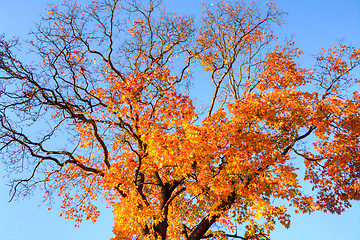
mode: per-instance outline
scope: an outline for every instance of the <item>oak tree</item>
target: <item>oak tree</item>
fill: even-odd
[[[360,113],[360,94],[356,89],[360,82],[350,74],[360,63],[360,49],[342,44],[319,54],[313,69],[301,68],[296,60],[302,52],[290,41],[276,46],[271,27],[275,24],[281,24],[283,13],[270,3],[263,5],[255,3],[219,2],[204,5],[201,22],[195,24],[195,17],[167,12],[158,1],[123,0],[95,0],[84,6],[71,1],[51,7],[33,32],[29,43],[32,62],[17,56],[21,49],[19,40],[2,38],[0,42],[1,95],[0,104],[0,139],[2,160],[13,175],[11,199],[29,194],[35,189],[42,189],[45,201],[62,198],[63,216],[79,223],[84,219],[95,221],[99,214],[96,205],[98,199],[103,199],[113,210],[115,239],[227,239],[231,237],[242,239],[268,239],[277,221],[288,228],[290,223],[289,206],[303,213],[322,211],[339,214],[351,206],[351,200],[360,200]],[[211,101],[202,109],[194,103],[188,89],[201,73],[205,84],[213,85]],[[246,230],[241,233],[233,232],[240,224]],[[312,191],[301,190],[304,185],[313,187]]]

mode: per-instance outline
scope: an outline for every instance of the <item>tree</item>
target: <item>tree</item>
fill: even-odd
[[[289,228],[290,217],[286,210],[289,205],[304,213],[320,210],[340,213],[351,206],[350,200],[359,200],[359,106],[359,92],[353,91],[359,82],[349,74],[360,64],[360,50],[342,44],[320,54],[314,69],[303,69],[297,65],[296,59],[301,53],[291,42],[276,47],[270,25],[280,22],[283,14],[273,5],[242,4],[221,2],[204,6],[202,26],[196,28],[192,17],[173,14],[162,10],[159,2],[103,0],[84,6],[68,1],[63,5],[51,7],[47,15],[33,33],[32,50],[35,62],[28,64],[16,57],[17,40],[1,40],[0,64],[1,74],[1,154],[8,168],[18,174],[12,184],[12,197],[19,197],[38,188],[44,189],[44,198],[50,202],[55,194],[62,198],[65,217],[80,222],[84,218],[95,221],[99,213],[95,205],[98,198],[104,199],[113,209],[115,218],[114,231],[117,239],[199,239],[203,238],[222,239],[229,237],[244,239],[268,239],[276,221]],[[206,111],[196,108],[187,93],[187,88],[192,81],[191,71],[201,71],[195,64],[201,65],[214,86],[213,96]],[[302,191],[297,167],[301,169],[316,191],[316,196]],[[246,230],[242,236],[230,232],[238,225],[246,226]]]

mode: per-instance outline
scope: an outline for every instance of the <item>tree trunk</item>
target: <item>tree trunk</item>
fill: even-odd
[[[187,240],[200,240],[200,238],[202,238],[208,230],[216,221],[219,216],[217,215],[213,216],[208,216],[203,219],[197,226],[195,229],[188,238]]]

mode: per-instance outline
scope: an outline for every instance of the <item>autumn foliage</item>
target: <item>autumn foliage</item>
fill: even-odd
[[[158,1],[132,1],[100,0],[81,6],[67,0],[64,5],[52,6],[32,34],[31,49],[32,63],[27,63],[15,54],[20,43],[14,39],[1,39],[0,139],[2,158],[8,168],[17,174],[12,186],[12,198],[30,194],[35,188],[44,190],[45,201],[52,201],[58,197],[62,199],[63,216],[79,223],[84,219],[95,221],[99,214],[96,205],[98,199],[104,199],[113,210],[115,239],[226,239],[231,236],[243,239],[268,239],[277,221],[287,228],[290,224],[289,205],[303,213],[322,211],[339,214],[351,206],[351,200],[360,200],[360,93],[356,91],[360,81],[350,75],[360,63],[360,49],[341,44],[319,54],[313,69],[304,69],[296,62],[301,53],[292,42],[281,42],[277,45],[271,29],[272,24],[281,24],[283,14],[272,4],[218,2],[214,4],[204,4],[203,19],[199,26],[192,17],[165,12]],[[194,101],[191,84],[201,79],[203,85],[212,85],[211,100],[202,107]],[[234,232],[240,224],[245,232]]]

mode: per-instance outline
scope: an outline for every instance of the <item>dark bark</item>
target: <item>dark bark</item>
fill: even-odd
[[[209,215],[202,219],[202,221],[198,224],[189,237],[188,240],[198,240],[204,237],[205,234],[210,228],[217,220],[220,216],[220,214],[216,214],[218,215]],[[234,191],[232,192],[231,192],[227,198],[227,201],[223,201],[218,207],[218,211],[224,212],[230,209],[236,199],[236,192]]]
[[[162,221],[160,222],[156,225],[154,227],[155,232],[157,237],[159,237],[163,240],[166,240],[167,234],[168,222],[167,217]]]
[[[188,238],[188,240],[198,240],[202,238],[208,230],[216,221],[219,216],[220,215],[216,215],[212,216],[208,216],[202,219],[202,220]]]

